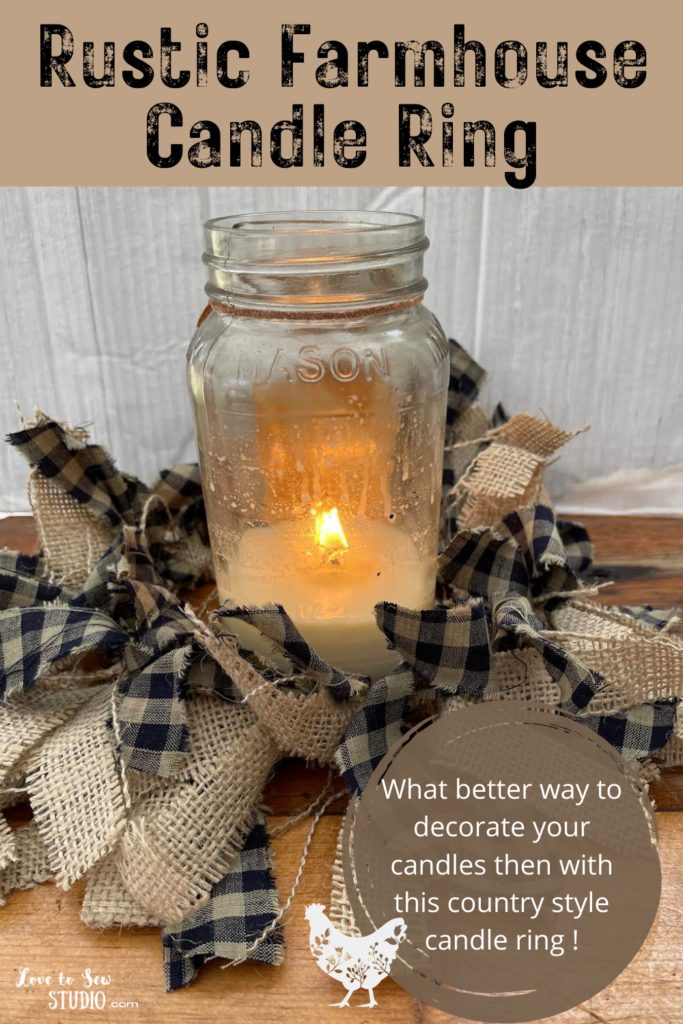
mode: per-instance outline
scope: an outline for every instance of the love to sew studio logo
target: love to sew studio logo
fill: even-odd
[[[47,994],[48,1010],[102,1010],[106,1008],[125,1009],[134,1009],[139,1007],[137,1001],[122,1001],[108,999],[107,989],[113,982],[112,976],[95,974],[88,968],[78,975],[71,976],[62,971],[54,975],[32,975],[29,967],[21,967],[19,971],[19,979],[16,983],[16,987],[43,991]]]
[[[367,990],[370,1001],[361,1005],[366,1008],[378,1005],[374,997],[374,989],[389,973],[400,943],[406,938],[406,926],[402,918],[394,918],[368,936],[348,936],[336,929],[324,912],[326,908],[321,904],[312,904],[306,908],[305,917],[310,923],[309,945],[313,956],[322,971],[341,983],[346,990],[346,995],[342,1001],[331,1005],[337,1007],[347,1007],[352,994],[361,988]]]

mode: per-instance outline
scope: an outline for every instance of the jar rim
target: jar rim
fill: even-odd
[[[275,211],[257,212],[212,218],[204,223],[205,230],[239,233],[251,235],[258,233],[271,235],[275,230],[279,233],[318,233],[322,231],[345,233],[353,231],[371,232],[385,232],[398,228],[418,228],[424,231],[424,219],[414,214],[396,211],[335,210],[308,210],[304,211]]]
[[[207,257],[219,257],[232,263],[309,261],[318,258],[324,262],[362,258],[406,251],[425,250],[428,245],[423,218],[413,214],[391,211],[316,210],[312,211],[288,211],[239,214],[209,219],[204,225]]]
[[[405,300],[424,293],[427,284],[422,275],[423,254],[429,246],[423,218],[414,214],[392,211],[332,210],[309,210],[239,214],[211,219],[204,224],[206,245],[203,259],[208,271],[207,293],[211,299],[233,306],[298,305],[374,305]]]

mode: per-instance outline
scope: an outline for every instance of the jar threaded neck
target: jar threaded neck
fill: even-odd
[[[428,286],[423,276],[423,256],[428,246],[422,218],[402,213],[331,211],[279,214],[259,214],[213,219],[205,224],[206,249],[203,259],[208,271],[207,293],[211,302],[228,307],[234,316],[254,310],[286,310],[285,315],[315,309],[314,316],[319,317],[321,312],[354,309],[363,310],[419,301]]]

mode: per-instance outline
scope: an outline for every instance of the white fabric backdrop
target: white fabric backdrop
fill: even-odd
[[[1,426],[3,434],[18,424],[12,401],[17,399],[27,416],[35,404],[58,419],[92,424],[92,437],[108,446],[122,467],[149,481],[160,466],[194,457],[193,431],[184,378],[184,354],[203,304],[202,223],[208,217],[253,210],[313,208],[403,209],[424,215],[433,247],[427,257],[428,303],[444,324],[491,373],[484,400],[491,407],[501,398],[510,412],[542,409],[567,429],[591,422],[594,430],[573,441],[551,472],[552,489],[566,510],[683,512],[683,188],[535,188],[519,192],[505,188],[158,188],[0,189]],[[25,468],[20,457],[4,445],[0,447],[0,511],[27,510]]]

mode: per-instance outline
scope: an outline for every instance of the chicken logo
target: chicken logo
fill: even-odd
[[[396,959],[399,944],[406,938],[406,926],[402,918],[394,918],[369,936],[353,937],[345,935],[333,926],[324,912],[326,907],[321,904],[312,904],[306,908],[305,917],[310,923],[310,934],[309,941],[311,952],[321,970],[341,983],[348,992],[340,1003],[330,1005],[338,1007],[348,1007],[351,995],[360,988],[368,990],[370,1002],[362,1005],[366,1007],[377,1006],[373,990],[390,972],[391,963]]]

